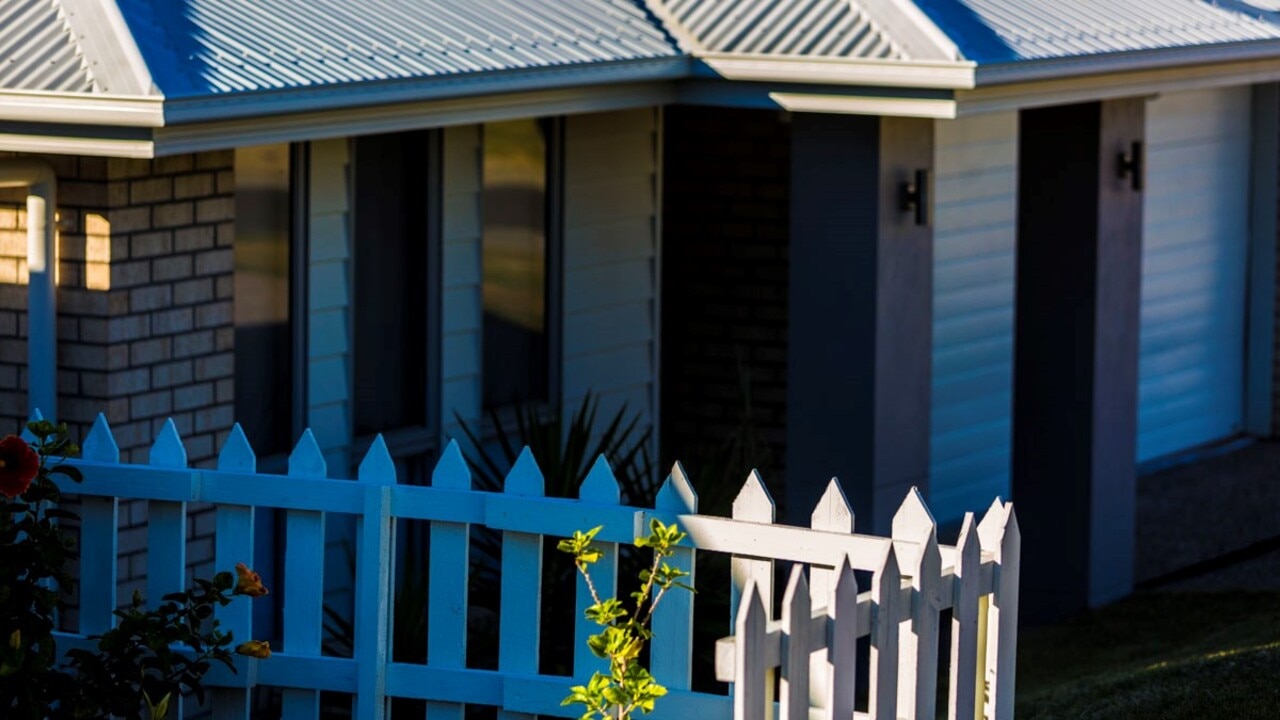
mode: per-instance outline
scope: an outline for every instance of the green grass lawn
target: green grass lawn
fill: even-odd
[[[1026,631],[1019,638],[1017,717],[1021,720],[1059,718],[1158,718],[1165,720],[1218,718],[1245,719],[1280,719],[1280,592],[1190,592],[1186,593],[1142,593],[1105,608],[1047,627]]]

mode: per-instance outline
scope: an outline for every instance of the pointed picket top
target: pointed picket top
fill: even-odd
[[[789,611],[800,617],[809,618],[811,605],[809,585],[804,572],[804,565],[796,562],[792,567],[782,602],[782,611],[784,615]]]
[[[979,523],[977,530],[983,550],[993,551],[998,548],[1007,522],[1010,505],[1002,502],[1001,498],[996,497]]]
[[[394,461],[390,454],[382,434],[378,433],[359,466],[357,477],[360,482],[375,485],[395,485],[397,481],[397,475]]]
[[[732,519],[769,523],[773,523],[775,519],[775,505],[757,470],[753,469],[732,504]]]
[[[837,478],[833,477],[811,515],[811,529],[845,533],[850,533],[854,532],[855,517],[849,502]]]
[[[217,468],[222,471],[245,473],[254,473],[256,469],[256,456],[240,424],[236,422],[233,426],[218,456]]]
[[[507,475],[505,481],[503,491],[509,494],[532,496],[543,496],[545,491],[545,485],[542,473],[529,447],[525,445],[515,463]]]
[[[176,468],[186,468],[188,459],[185,448],[172,418],[168,418],[162,426],[150,450],[150,465],[154,466]]]
[[[981,542],[978,533],[977,524],[973,512],[965,512],[956,546],[957,563],[956,572],[961,573],[968,565],[966,558],[980,558]]]
[[[881,592],[881,579],[890,580],[885,585],[895,590],[900,588],[901,571],[896,552],[892,543],[887,543],[887,550],[879,571],[874,574],[873,583],[876,588],[874,592],[879,596]],[[897,597],[890,595],[893,599]]]
[[[85,460],[95,462],[114,463],[119,463],[120,451],[104,414],[100,412],[97,416],[82,444],[81,458]]]
[[[603,453],[596,460],[579,489],[579,499],[602,504],[617,504],[620,500],[620,490],[616,479]]]
[[[327,474],[327,464],[311,430],[307,428],[303,432],[290,455],[288,461],[288,475],[298,477],[325,478]]]
[[[693,514],[697,512],[698,502],[698,496],[685,470],[680,462],[676,462],[656,496],[655,509],[669,511],[684,514]]]
[[[898,510],[893,517],[891,533],[894,539],[922,542],[924,537],[931,532],[936,533],[936,523],[923,498],[917,487],[913,486],[908,492]]]
[[[24,423],[19,437],[28,443],[34,442],[36,438],[27,427],[27,423]],[[37,422],[44,419],[44,418],[39,408],[35,408],[30,415],[27,422]]]
[[[431,483],[432,487],[469,490],[471,486],[471,476],[470,469],[455,439],[451,439],[442,454],[433,472]]]
[[[846,553],[839,565],[837,581],[827,606],[828,616],[833,622],[829,653],[831,665],[825,679],[825,691],[829,693],[830,701],[827,705],[831,718],[850,718],[854,716],[855,682],[837,681],[838,678],[852,678],[856,676],[857,639],[860,634],[858,626],[858,586],[852,565]]]

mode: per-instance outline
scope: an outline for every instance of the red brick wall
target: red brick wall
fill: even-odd
[[[735,492],[752,464],[758,466],[770,486],[781,486],[785,452],[790,133],[784,117],[778,112],[698,107],[672,107],[665,110],[663,192],[661,453],[664,465],[680,458],[695,479],[703,477],[700,493],[710,480],[731,484]],[[750,447],[731,453],[726,448],[736,442]]]

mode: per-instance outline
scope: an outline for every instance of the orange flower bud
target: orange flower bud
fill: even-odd
[[[249,568],[243,563],[236,563],[237,583],[233,594],[244,595],[255,598],[269,595],[269,590],[263,585],[259,574]]]
[[[235,653],[260,659],[265,659],[270,657],[271,653],[270,646],[268,641],[251,640],[240,644],[236,648]]]

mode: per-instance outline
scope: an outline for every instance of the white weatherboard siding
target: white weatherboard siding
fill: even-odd
[[[1144,231],[1139,380],[1138,461],[1149,460],[1235,434],[1242,429],[1244,385],[1250,159],[1250,88],[1239,87],[1163,95],[1147,104],[1147,187],[1144,197]]]
[[[350,310],[351,306],[350,265],[352,254],[349,217],[349,144],[345,138],[312,143],[310,153],[309,241],[308,422],[331,467],[346,469],[345,455],[351,432],[350,381]]]
[[[1016,248],[1017,175],[1017,113],[1001,113],[936,122],[936,149],[933,352],[930,504],[938,520],[944,523],[989,505],[994,495],[1009,496],[1010,474]]]
[[[454,418],[455,411],[468,423],[481,417],[482,370],[481,235],[482,162],[480,126],[470,125],[444,129],[443,188],[443,274],[442,377],[441,386],[442,420],[446,436],[458,435]]]
[[[657,112],[652,109],[570,116],[565,131],[563,343],[562,397],[567,411],[575,409],[589,390],[600,397],[600,418],[608,419],[625,403],[629,413],[639,412],[645,424],[653,418],[655,303],[657,128]]]

